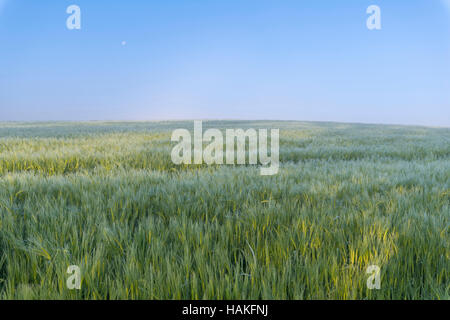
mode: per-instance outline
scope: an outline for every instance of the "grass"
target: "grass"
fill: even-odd
[[[170,136],[174,128],[193,128],[193,122],[87,123],[0,123],[0,299],[449,299],[450,129],[436,128],[326,123],[244,121],[204,122],[204,128],[280,128],[280,173],[274,176],[260,176],[258,168],[253,166],[177,166],[172,164]],[[68,265],[79,265],[82,271],[82,290],[68,290],[66,286]],[[370,264],[381,267],[381,290],[368,290],[366,269]]]

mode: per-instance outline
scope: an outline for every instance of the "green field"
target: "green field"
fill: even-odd
[[[177,128],[193,128],[193,122],[0,123],[0,299],[449,299],[450,189],[450,128],[437,128],[330,123],[212,121],[203,123],[204,128],[280,128],[280,172],[273,176],[261,176],[257,166],[175,166],[171,160],[171,132]],[[79,265],[82,271],[82,290],[69,290],[66,286],[69,265]],[[370,264],[381,267],[381,290],[368,290],[366,269]]]

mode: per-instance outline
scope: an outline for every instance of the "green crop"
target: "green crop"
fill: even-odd
[[[204,128],[280,128],[280,170],[276,176],[261,176],[257,166],[240,166],[174,165],[171,160],[171,131],[178,128],[192,129],[193,122],[85,123],[0,123],[0,299],[449,299],[450,185],[450,129],[399,126],[323,123],[253,121],[204,121]],[[78,265],[82,273],[81,290],[69,290],[66,285],[69,265]],[[366,268],[377,264],[381,270],[381,290],[368,290]]]

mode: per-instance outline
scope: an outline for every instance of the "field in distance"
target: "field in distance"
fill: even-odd
[[[174,165],[171,160],[171,132],[179,128],[193,129],[193,121],[167,122],[0,123],[0,299],[449,299],[450,189],[450,129],[400,126],[278,121],[204,121],[203,128],[280,129],[280,169],[276,176],[261,176],[257,166],[240,166]],[[80,290],[69,290],[66,285],[70,265],[80,266],[82,279]],[[371,265],[380,266],[380,290],[369,290],[367,268]]]

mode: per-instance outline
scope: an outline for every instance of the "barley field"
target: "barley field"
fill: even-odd
[[[261,176],[257,166],[239,166],[173,165],[170,156],[173,145],[170,139],[173,130],[179,128],[193,129],[193,122],[168,122],[0,123],[0,299],[449,299],[450,189],[450,129],[405,126],[273,121],[209,121],[203,123],[204,128],[256,128],[280,128],[280,170],[276,176]],[[68,277],[67,268],[72,265],[80,266],[82,277],[81,290],[69,290],[66,285]],[[380,269],[380,290],[367,288],[367,267],[376,264]]]

